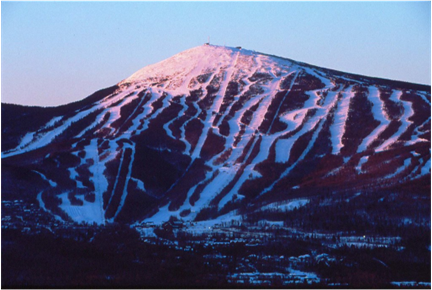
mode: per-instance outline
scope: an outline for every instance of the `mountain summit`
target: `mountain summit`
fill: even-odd
[[[268,207],[275,207],[301,200],[307,203],[310,198],[367,195],[382,198],[377,193],[400,193],[409,191],[427,197],[430,190],[430,87],[344,73],[239,48],[204,45],[180,53],[161,62],[145,67],[114,86],[100,91],[79,102],[55,108],[36,108],[2,104],[2,199],[22,198],[37,201],[41,209],[61,220],[103,224],[109,222],[141,223],[146,222],[162,223],[173,217],[187,221],[214,220],[231,220]]]

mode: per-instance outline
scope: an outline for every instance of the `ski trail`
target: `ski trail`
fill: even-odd
[[[276,94],[275,91],[278,92],[277,88],[279,87],[282,77],[272,79],[270,84],[262,86],[266,89],[262,95],[264,95],[260,100],[256,100],[255,103],[260,102],[259,106],[252,116],[252,120],[246,130],[245,134],[243,135],[249,138],[242,138],[242,146],[238,146],[239,150],[233,151],[233,153],[228,160],[228,164],[233,164],[240,156],[242,154],[247,143],[249,143],[250,139],[257,136],[255,133],[260,125],[266,113],[271,102]],[[250,164],[245,167],[240,177],[229,192],[219,201],[218,208],[220,209],[228,203],[238,191],[246,180],[260,176],[260,174],[254,170],[255,165],[268,158],[269,149],[274,140],[283,133],[281,132],[271,135],[265,135],[259,134],[261,137],[260,149],[257,155]],[[248,160],[259,138],[255,138],[246,155],[245,162]],[[242,116],[246,110],[237,112]],[[249,106],[245,105],[246,109],[247,109],[254,105]],[[293,72],[288,72],[287,75],[291,74]],[[292,84],[295,83],[293,79]]]
[[[431,159],[429,158],[422,167],[421,170],[421,176],[423,176],[427,174],[430,174],[431,172]]]
[[[45,206],[45,203],[43,201],[41,196],[42,196],[43,191],[42,191],[38,193],[37,197],[38,203],[39,201],[39,206],[45,211],[51,213]]]
[[[131,97],[125,98],[119,102],[116,106],[112,106],[106,109],[110,112],[109,120],[108,118],[107,122],[104,124],[104,128],[109,128],[111,132],[109,134],[114,136],[118,130],[114,127],[112,125],[114,122],[118,120],[121,116],[121,108],[126,105],[133,101],[137,96],[137,94],[134,94],[134,97]]]
[[[88,158],[93,160],[93,165],[89,166],[89,171],[93,174],[90,178],[94,185],[95,189],[94,193],[95,195],[95,200],[93,203],[94,208],[93,221],[99,224],[104,224],[105,220],[103,206],[103,194],[108,187],[108,182],[104,174],[102,174],[105,168],[104,163],[101,163],[98,152],[97,139],[92,139],[90,145],[85,147],[86,155]]]
[[[379,121],[380,123],[362,142],[358,148],[357,153],[360,153],[366,150],[373,141],[384,131],[391,121],[384,112],[385,112],[384,107],[384,102],[380,98],[380,92],[376,86],[370,86],[369,91],[368,100],[373,104],[372,108],[372,112],[375,120]]]
[[[274,97],[279,92],[278,90],[282,77],[273,78],[270,83],[260,85],[263,92],[246,102],[242,107],[242,109],[236,112],[234,117],[228,121],[230,128],[230,136],[226,137],[227,143],[226,141],[227,146],[234,143],[235,139],[240,137],[240,128],[241,120],[246,112],[252,107],[259,104],[257,109],[253,113],[249,125],[245,127],[245,131],[241,137],[240,142],[235,146],[226,147],[226,149],[231,148],[233,149],[231,155],[227,161],[228,164],[234,164],[237,159],[243,154],[244,149],[253,137],[255,136]],[[252,71],[244,78],[251,78],[254,72]],[[258,58],[256,59],[257,64],[262,66],[262,61]],[[287,75],[291,74],[293,72],[287,72]],[[257,142],[255,140],[252,146]],[[260,68],[258,65],[257,72]],[[263,137],[266,136],[259,134]]]
[[[286,133],[285,131],[269,135],[270,134],[261,135],[260,149],[257,155],[250,164],[246,166],[240,178],[226,196],[222,198],[218,206],[220,210],[224,205],[230,201],[235,194],[238,194],[238,192],[245,181],[255,178],[260,177],[260,174],[254,170],[254,167],[268,158],[269,151],[273,143],[282,135]],[[319,128],[313,136],[313,140],[308,145],[303,154],[299,159],[303,159],[312,147],[318,135],[322,128],[323,123],[322,119],[324,118],[336,101],[337,92],[329,92],[326,97],[324,103],[321,107],[317,105],[319,98],[317,94],[319,90],[308,92],[310,98],[305,102],[305,106],[299,111],[306,112],[306,109],[316,108],[318,109],[310,125],[315,126],[317,122],[320,122]],[[247,161],[259,138],[256,138],[245,159]],[[335,86],[328,82],[327,81],[325,89],[330,89]],[[291,91],[294,80],[293,80],[289,89],[288,92]],[[254,114],[254,117],[262,119],[259,115]],[[263,105],[263,109],[268,107],[268,105]],[[295,77],[297,79],[298,72]],[[296,111],[297,115],[300,112]],[[288,93],[284,96],[287,97]],[[293,165],[295,166],[298,161]],[[288,75],[292,72],[288,72]],[[307,113],[304,113],[304,117]],[[280,151],[278,155],[281,155]]]
[[[42,199],[42,197],[43,191],[42,191],[38,193],[37,197],[38,203],[39,201],[39,206],[46,212],[52,215],[53,215],[56,220],[61,222],[62,223],[66,222],[59,216],[54,213],[50,210],[46,208],[45,204]]]
[[[195,203],[192,209],[202,209],[209,205],[212,200],[235,178],[235,172],[239,169],[240,165],[234,165],[230,167],[221,167],[216,170],[220,173],[205,187],[201,193],[199,199]],[[191,218],[195,218],[196,214],[191,216]]]
[[[91,125],[86,128],[75,137],[80,138],[81,138],[88,132],[93,129],[99,124],[101,123],[104,117],[108,110],[104,110],[96,117],[96,121],[94,121]]]
[[[417,137],[418,140],[430,141],[426,139],[424,139],[418,136],[419,135],[430,131],[430,129],[428,130],[421,131],[420,129],[424,126],[429,122],[431,121],[431,117],[430,117],[425,121],[420,125],[421,126],[416,127],[412,136],[411,140],[415,142],[414,137]]]
[[[41,176],[43,180],[47,181],[51,187],[56,187],[57,185],[57,183],[49,179],[43,174],[42,173],[35,170],[31,170]]]
[[[172,130],[170,129],[169,128],[170,125],[181,117],[183,116],[187,109],[188,108],[185,102],[185,95],[183,95],[180,99],[180,103],[183,107],[176,117],[172,119],[168,122],[163,125],[163,127],[166,132],[168,136],[175,140],[178,139],[172,134]],[[185,141],[183,140],[179,139],[182,141]]]
[[[119,206],[118,207],[112,220],[114,220],[122,209],[125,202],[126,198],[128,194],[127,189],[129,181],[131,177],[133,161],[134,161],[134,157],[135,151],[133,147],[131,145],[130,149],[132,149],[131,158],[131,160],[128,167],[128,172],[126,178],[124,187]]]
[[[120,130],[135,114],[142,106],[145,100],[145,97],[143,96],[141,101],[139,103],[135,108],[134,110],[127,118],[119,127],[114,133],[114,135],[124,134],[125,132],[122,133]],[[129,130],[129,133],[133,131],[131,130]],[[130,134],[129,135],[130,137]]]
[[[322,129],[322,127],[325,121],[325,118],[322,118],[319,122],[318,127],[315,131],[308,145],[299,158],[288,168],[283,172],[281,176],[268,187],[261,192],[259,196],[261,196],[266,193],[272,190],[275,185],[281,180],[287,176],[288,176],[291,171],[300,161],[304,159],[304,158],[309,152],[312,148],[315,143],[316,138],[317,139],[318,135]]]
[[[120,161],[118,171],[116,177],[116,178],[112,191],[111,195],[106,207],[108,210],[109,205],[110,205],[115,193],[120,176],[121,169],[123,165],[124,155],[126,150],[125,149],[127,148],[122,148],[122,152]]]
[[[94,184],[94,202],[87,201],[82,195],[75,195],[75,198],[81,201],[83,205],[73,205],[68,196],[69,192],[64,192],[58,196],[62,201],[61,205],[58,206],[73,220],[78,223],[86,223],[91,224],[95,223],[99,225],[105,224],[102,195],[108,186],[108,182],[104,175],[100,174],[100,167],[104,169],[104,164],[100,162],[98,152],[97,139],[92,139],[89,145],[85,146],[83,150],[86,152],[85,160],[93,160],[92,164],[88,169],[90,172],[89,180]],[[82,160],[80,164],[83,164]]]
[[[271,130],[272,127],[274,122],[279,115],[280,110],[286,98],[291,91],[294,84],[299,74],[299,72],[298,70],[294,76],[293,80],[292,80],[289,88],[283,98],[279,105],[279,106],[269,127],[267,131],[267,136]]]
[[[404,165],[400,167],[393,173],[384,177],[384,179],[389,179],[394,177],[401,173],[411,164],[412,160],[412,158],[408,158],[404,160]]]
[[[239,93],[235,95],[233,101],[231,101],[227,108],[226,108],[224,113],[219,119],[215,127],[219,128],[219,135],[220,133],[220,127],[223,120],[228,117],[228,115],[235,103],[237,103],[239,100],[241,95],[248,91],[248,90],[253,83],[251,82],[246,78],[243,79],[243,80],[246,84]]]
[[[69,178],[75,182],[77,188],[85,188],[85,187],[81,181],[77,180],[77,178],[79,175],[76,169],[77,168],[81,166],[84,163],[82,158],[78,156],[78,153],[74,152],[72,154],[80,159],[80,164],[75,168],[76,167],[72,167],[68,168],[69,174],[70,172]],[[76,149],[76,147],[77,143],[76,143],[72,145],[73,150],[74,149]],[[87,153],[86,154],[87,156]]]
[[[20,144],[14,149],[12,150],[17,150],[22,149],[26,147],[31,143],[37,141],[37,139],[35,135],[40,131],[42,131],[54,128],[58,123],[62,120],[63,116],[58,116],[60,117],[55,117],[50,120],[47,124],[40,129],[35,132],[29,132],[24,135],[21,140]]]
[[[246,129],[244,136],[241,141],[238,145],[233,151],[232,155],[228,161],[229,163],[233,163],[240,157],[243,152],[245,147],[253,136],[256,136],[256,133],[271,103],[273,98],[273,94],[263,95],[262,100],[257,109],[252,116],[252,119],[249,125]],[[260,151],[254,162],[258,160],[265,160],[268,155],[269,149],[274,140],[280,136],[283,133],[281,132],[270,135],[265,135],[259,134],[262,138],[261,144]],[[280,83],[281,78],[274,80],[270,86],[277,87]],[[239,112],[243,115],[244,111]],[[256,141],[255,139],[253,146],[255,145]],[[240,120],[241,116],[237,119]]]
[[[397,132],[395,133],[389,138],[381,145],[374,151],[379,152],[380,152],[387,149],[387,148],[396,143],[399,138],[408,128],[412,123],[413,122],[408,120],[414,113],[413,109],[412,108],[412,103],[407,101],[404,101],[400,99],[403,93],[403,92],[398,90],[394,90],[390,98],[391,99],[397,103],[402,103],[404,110],[404,112],[400,119],[398,120],[402,122]]]
[[[231,190],[219,201],[218,206],[218,210],[221,210],[228,202],[232,200],[234,195],[237,194],[239,190],[243,184],[246,180],[250,179],[250,175],[255,176],[258,174],[254,169],[256,163],[252,162],[251,164],[247,165],[244,169],[242,174],[239,179]],[[252,152],[252,151],[256,145],[258,138],[255,138],[255,139],[252,145],[249,149],[244,160],[245,160],[245,163],[249,158]],[[234,179],[235,175],[233,178]]]
[[[163,94],[160,90],[154,91],[152,87],[149,87],[148,89],[152,95],[151,99],[145,104],[144,108],[144,112],[139,115],[133,120],[133,124],[129,130],[119,137],[119,139],[124,138],[128,139],[132,136],[132,132],[136,132],[136,136],[140,134],[147,129],[150,122],[154,119],[165,109],[169,106],[169,103],[172,99],[172,95],[168,93],[162,102],[163,105],[155,111],[152,105],[161,98]]]
[[[229,113],[234,105],[238,102],[241,96],[248,92],[250,88],[254,83],[249,80],[250,77],[252,77],[253,73],[259,69],[259,63],[256,55],[245,55],[239,54],[236,63],[238,77],[244,84],[241,90],[238,94],[234,96],[234,100],[229,104],[225,111],[223,116],[219,119],[216,125],[219,129],[220,134],[220,127],[223,120],[229,117]],[[243,58],[249,63],[253,62],[250,67],[243,67],[242,64]],[[240,74],[244,74],[241,77]]]
[[[79,175],[75,168],[69,168],[68,170],[70,174],[70,179],[74,181],[75,181],[77,189],[78,188],[85,188],[85,187],[82,182],[76,179]]]
[[[222,103],[223,98],[226,92],[227,86],[229,81],[232,77],[235,67],[239,53],[238,51],[234,59],[227,70],[226,70],[224,79],[220,86],[220,88],[213,102],[212,106],[209,111],[204,122],[204,127],[201,135],[197,143],[191,156],[193,160],[199,157],[203,145],[208,135],[209,130],[213,123],[215,116],[212,112],[218,112]]]
[[[118,140],[122,138],[130,139],[133,133],[137,131],[140,133],[146,129],[148,125],[149,120],[147,120],[149,116],[149,115],[153,110],[152,104],[158,100],[161,95],[153,92],[151,87],[149,87],[146,93],[144,97],[143,95],[143,101],[138,105],[136,110],[141,109],[143,109],[143,112],[138,115],[134,118],[132,120],[132,124],[127,132],[123,132],[123,135],[118,136],[117,139]],[[151,94],[151,96],[149,100],[143,105],[144,100],[147,98],[147,94]],[[139,129],[141,125],[144,129],[140,130]]]
[[[431,103],[426,96],[428,95],[424,93],[421,93],[417,92],[417,96],[418,95],[428,104],[429,104],[430,107]]]
[[[329,113],[330,109],[334,106],[337,101],[337,92],[329,92],[322,107],[316,104],[320,101],[320,97],[316,94],[321,90],[318,90],[306,92],[310,97],[305,103],[303,108],[294,111],[289,114],[297,114],[301,116],[301,121],[298,121],[298,127],[304,119],[308,111],[312,109],[316,109],[314,116],[308,119],[303,125],[299,131],[292,136],[287,139],[278,139],[275,147],[276,151],[276,162],[280,163],[284,163],[288,162],[291,155],[291,151],[294,144],[297,139],[314,128],[321,120],[323,118]]]
[[[359,174],[362,173],[362,168],[361,170],[362,165],[366,163],[368,161],[369,157],[370,156],[365,156],[361,157],[357,166],[356,165],[356,169]]]
[[[249,109],[257,104],[262,99],[254,98],[248,101],[241,110],[237,111],[233,117],[228,122],[230,129],[230,133],[228,136],[224,136],[225,140],[225,146],[222,152],[216,155],[208,162],[210,166],[214,166],[215,161],[228,150],[231,148],[232,150],[231,154],[229,158],[226,162],[229,164],[233,164],[236,159],[243,153],[244,148],[254,134],[245,132],[241,137],[240,142],[234,148],[235,139],[239,137],[240,133],[240,123],[244,113]],[[248,128],[255,128],[251,121]]]
[[[195,119],[197,119],[201,111],[200,107],[197,104],[197,102],[192,102],[192,106],[196,109],[196,113],[190,118],[186,121],[184,122],[180,128],[181,135],[180,139],[185,145],[185,147],[184,154],[189,155],[191,155],[192,146],[190,142],[187,141],[186,136],[186,129],[185,129],[189,122],[190,122]],[[202,87],[207,87],[215,76],[216,72],[213,72],[206,82],[202,84]]]
[[[56,117],[49,122],[43,127],[46,128],[53,126],[52,130],[46,131],[48,132],[36,133],[41,130],[35,132],[26,134],[25,139],[21,146],[16,147],[16,148],[6,152],[2,153],[2,157],[8,157],[27,152],[46,146],[50,143],[58,136],[70,127],[74,123],[84,118],[90,114],[98,110],[104,106],[100,103],[104,100],[97,102],[97,105],[85,110],[79,112],[75,115],[66,120],[63,120],[57,127],[53,127],[58,123],[60,123],[61,117]],[[115,97],[111,99],[107,105],[114,103],[124,96],[119,92]],[[116,93],[109,95],[112,96]],[[127,93],[128,91],[123,92]]]
[[[118,92],[116,96],[111,96],[111,98],[105,98],[99,102],[98,109],[103,108],[103,111],[96,117],[94,122],[75,137],[80,138],[89,131],[93,129],[102,122],[106,114],[110,112],[110,118],[103,124],[105,128],[118,118],[120,114],[120,110],[122,106],[127,104],[134,100],[138,96],[137,92],[131,92],[130,88],[129,90],[123,91]],[[124,98],[120,104],[116,104],[123,98]],[[114,114],[116,116],[111,116]]]
[[[332,147],[332,154],[337,155],[339,154],[342,147],[343,147],[342,138],[345,132],[345,127],[348,116],[349,106],[351,98],[354,96],[354,92],[352,91],[353,85],[351,85],[346,91],[342,92],[342,96],[341,100],[337,105],[337,109],[334,116],[334,121],[330,128]]]
[[[190,155],[192,160],[186,169],[185,172],[168,190],[169,191],[181,180],[188,171],[193,163],[195,159],[199,157],[201,150],[209,131],[212,127],[212,125],[215,115],[211,113],[206,115],[206,119],[204,122],[204,127],[201,134],[199,139],[193,151]],[[239,52],[237,52],[235,59],[231,63],[228,70],[225,73],[224,79],[220,86],[218,93],[214,100],[209,112],[218,112],[222,103],[222,100],[225,94],[228,83],[231,78],[234,71]],[[186,142],[185,133],[185,127],[189,121],[193,120],[191,119],[182,125],[181,129],[182,133],[182,137]],[[197,110],[196,117],[200,114],[201,110],[195,103],[193,103]],[[191,150],[191,146],[189,142],[187,142],[189,146],[186,146],[185,153],[187,149]],[[208,83],[210,83],[210,77]]]
[[[243,152],[246,145],[258,127],[254,120],[256,115],[260,108],[257,109],[253,114],[253,118],[250,123],[246,128],[246,130],[240,137],[241,125],[241,120],[247,110],[248,110],[262,100],[261,94],[250,99],[243,105],[241,109],[235,112],[233,117],[228,119],[229,132],[228,136],[225,136],[225,148],[220,154],[211,160],[211,164],[220,156],[230,148],[232,149],[231,155],[227,161],[228,164],[233,164]],[[242,90],[226,110],[224,116],[220,118],[219,123],[217,126],[220,130],[220,124],[224,118],[225,119],[229,117],[229,113],[233,105],[237,103],[242,95],[247,93],[253,83],[247,79],[253,76],[254,71],[259,69],[259,61],[255,58],[253,58],[255,66],[252,67],[250,71],[246,74],[242,80],[246,83]],[[241,138],[237,145],[233,146],[237,138]],[[264,99],[268,99],[270,97],[264,97]]]

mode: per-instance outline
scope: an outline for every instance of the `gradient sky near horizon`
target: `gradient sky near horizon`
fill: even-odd
[[[206,43],[209,36],[212,44],[242,47],[320,66],[358,74],[431,85],[431,2],[426,2],[1,2],[1,102],[45,106],[61,105],[82,99],[98,90],[115,84],[147,65],[158,62],[182,51]]]

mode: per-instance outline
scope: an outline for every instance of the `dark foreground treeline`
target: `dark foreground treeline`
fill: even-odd
[[[78,241],[71,238],[57,237],[49,232],[37,235],[27,235],[15,230],[2,230],[2,288],[74,288],[79,287],[92,288],[99,287],[103,288],[174,287],[207,286],[222,287],[226,286],[220,276],[220,270],[212,265],[206,265],[202,256],[178,251],[163,245],[152,245],[144,243],[140,240],[136,231],[124,227],[115,229],[109,228],[95,232],[95,237],[91,241],[87,240]]]
[[[151,244],[141,241],[136,231],[124,226],[111,226],[107,227],[91,227],[85,232],[81,231],[80,235],[56,235],[50,232],[33,235],[25,234],[18,230],[2,229],[1,283],[3,288],[240,288],[328,288],[329,284],[344,288],[387,288],[396,287],[389,282],[396,281],[431,281],[430,251],[424,247],[419,247],[415,238],[403,240],[398,247],[380,248],[375,249],[344,247],[336,249],[325,248],[319,240],[283,239],[276,238],[267,241],[261,245],[250,247],[247,243],[223,244],[194,244],[189,241],[198,239],[205,240],[209,236],[189,237],[184,234],[176,236],[179,247],[164,244],[162,238]],[[317,273],[322,282],[309,284],[301,283],[284,284],[275,278],[268,284],[249,284],[248,280],[241,284],[230,284],[228,277],[234,273],[251,272],[250,265],[260,272],[286,272],[290,265],[287,257],[325,252],[337,258],[331,263],[311,262],[306,265],[298,265],[302,271]],[[192,250],[185,251],[185,245],[192,245]],[[260,257],[259,264],[257,259],[250,256]],[[286,259],[278,259],[283,254]],[[269,257],[266,261],[263,257]]]

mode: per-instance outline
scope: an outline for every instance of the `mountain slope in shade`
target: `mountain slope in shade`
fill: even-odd
[[[42,208],[59,219],[101,224],[114,221],[131,223],[144,221],[165,222],[172,216],[191,221],[214,219],[247,212],[279,202],[323,194],[356,194],[360,192],[405,191],[428,196],[430,191],[430,129],[431,125],[430,86],[425,86],[348,74],[238,48],[204,45],[183,52],[161,62],[144,68],[112,87],[98,92],[79,102],[55,108],[29,108],[2,103],[2,195],[4,199],[14,199],[18,196],[28,196],[38,201]]]

